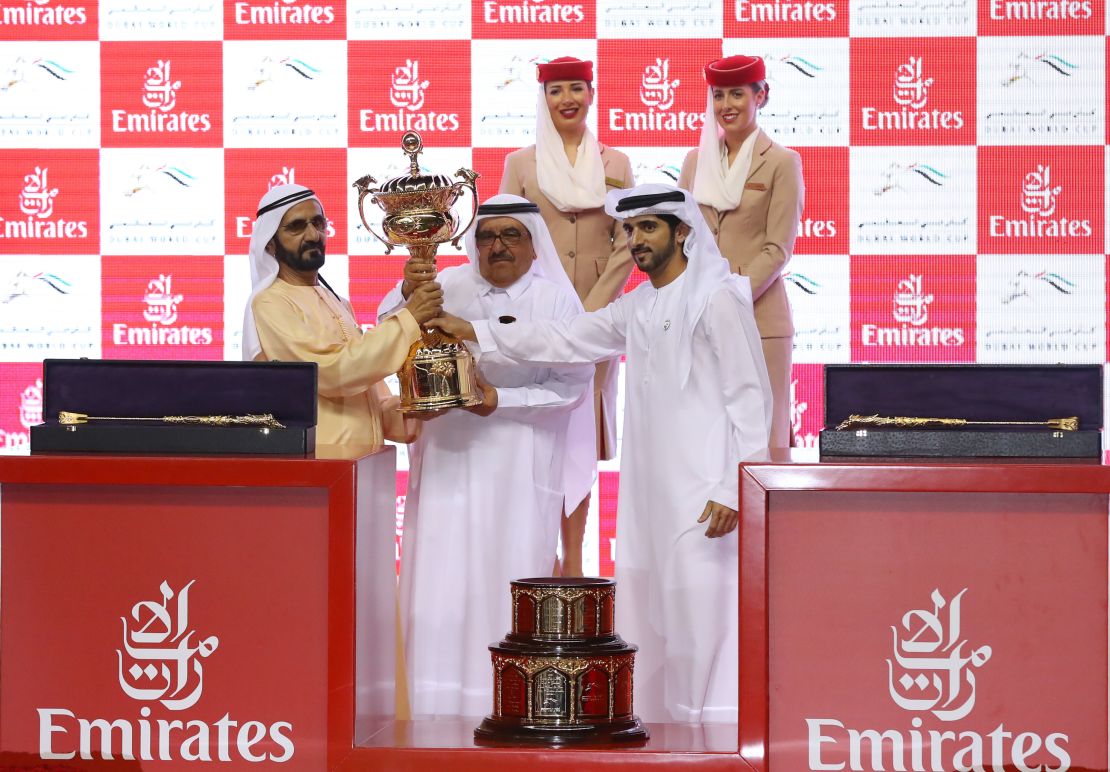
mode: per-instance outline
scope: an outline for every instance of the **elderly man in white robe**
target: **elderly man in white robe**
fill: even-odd
[[[585,365],[532,366],[510,361],[496,352],[475,352],[484,402],[476,407],[439,411],[426,422],[420,437],[411,447],[402,554],[401,603],[410,699],[414,715],[483,715],[492,710],[492,671],[488,645],[502,637],[511,627],[510,582],[515,579],[550,574],[565,500],[568,512],[588,495],[594,479],[594,417],[591,399],[593,367]],[[497,195],[478,208],[476,226],[464,237],[469,263],[447,269],[438,275],[447,310],[464,319],[566,320],[582,313],[582,305],[560,264],[552,242],[536,205],[516,195]],[[379,318],[392,313],[412,291],[435,274],[430,263],[409,259],[404,280],[380,303]]]
[[[608,193],[606,211],[621,220],[634,261],[650,280],[600,310],[561,321],[506,323],[495,318],[471,323],[446,316],[428,323],[480,344],[480,349],[538,365],[595,362],[626,354],[625,405],[618,506],[616,578],[618,582],[617,631],[639,647],[636,664],[636,711],[646,721],[736,722],[738,714],[738,461],[768,445],[771,416],[771,391],[754,316],[748,279],[731,273],[691,196],[683,191],[659,184]]]
[[[326,258],[327,220],[321,203],[312,190],[299,184],[272,187],[260,200],[250,242],[252,292],[245,311],[242,347],[243,359],[313,362],[317,363],[317,444],[378,446],[384,438],[406,441],[419,426],[407,426],[397,408],[397,401],[381,381],[401,368],[409,348],[420,336],[419,326],[442,308],[442,291],[432,282],[411,297],[406,308],[389,322],[363,334],[349,302],[333,291],[318,273]]]

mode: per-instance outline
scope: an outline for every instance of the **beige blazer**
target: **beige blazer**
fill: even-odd
[[[536,169],[536,152],[534,144],[507,155],[499,192],[522,196],[538,205],[564,267],[582,301],[587,312],[602,308],[619,296],[631,272],[633,266],[625,237],[618,223],[600,208],[577,212],[563,212],[550,203],[538,185]],[[634,183],[629,158],[617,150],[601,145],[601,152],[607,189],[632,187]]]
[[[720,250],[735,272],[749,277],[755,299],[754,310],[758,328],[763,338],[789,337],[795,333],[791,313],[781,274],[793,251],[804,203],[804,188],[800,157],[797,153],[774,142],[761,129],[756,141],[751,165],[739,206],[735,209],[722,212],[710,206],[700,205],[701,210],[717,241]],[[696,148],[686,155],[678,185],[692,193],[698,153]]]
[[[534,144],[507,155],[499,192],[520,195],[537,204],[565,269],[587,312],[603,308],[620,295],[633,267],[625,236],[618,222],[606,214],[603,208],[574,212],[564,212],[555,207],[539,188],[536,169],[536,150]],[[617,361],[598,364],[594,380],[598,459],[612,459],[616,453]],[[600,148],[607,189],[633,187],[634,183],[630,162],[627,155],[601,144]]]

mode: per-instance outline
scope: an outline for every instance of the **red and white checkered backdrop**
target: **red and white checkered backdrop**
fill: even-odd
[[[256,202],[268,185],[295,180],[318,190],[332,219],[326,275],[369,325],[380,296],[399,276],[405,255],[387,257],[358,221],[351,181],[370,172],[380,180],[404,171],[399,135],[409,128],[423,133],[426,168],[450,174],[463,165],[477,169],[483,198],[497,192],[504,154],[533,140],[536,63],[565,54],[596,60],[597,98],[589,120],[599,139],[631,156],[637,181],[675,182],[685,151],[696,144],[706,98],[701,66],[712,58],[741,52],[765,57],[772,96],[759,124],[802,155],[808,195],[800,235],[786,278],[796,321],[793,416],[798,444],[813,445],[823,417],[822,369],[828,362],[1106,363],[1107,213],[1107,18],[1104,0],[472,0],[185,0],[146,4],[129,0],[2,0],[0,9],[0,452],[27,452],[28,428],[41,419],[41,360],[45,357],[238,359],[243,306],[250,287],[246,251]],[[588,570],[611,572],[617,465],[603,465],[588,537]],[[461,259],[448,247],[440,264]]]

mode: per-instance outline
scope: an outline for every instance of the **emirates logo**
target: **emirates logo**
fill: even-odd
[[[893,308],[892,315],[895,321],[901,323],[906,323],[916,326],[924,325],[928,319],[928,305],[934,301],[934,296],[925,292],[923,288],[923,276],[911,274],[905,279],[899,282],[893,300]]]
[[[670,79],[669,74],[669,58],[657,58],[655,63],[646,67],[643,74],[639,93],[641,101],[645,106],[667,111],[674,105],[676,90],[680,83],[678,78]]]
[[[42,219],[48,219],[53,213],[53,202],[59,191],[57,188],[50,188],[47,179],[48,168],[36,166],[32,172],[24,177],[24,186],[19,195],[19,205],[22,213]]]
[[[143,299],[146,306],[143,312],[143,317],[149,322],[155,322],[165,325],[172,325],[177,319],[178,315],[177,306],[184,299],[182,294],[174,294],[172,287],[172,275],[160,275],[148,283],[146,292]]]
[[[915,110],[923,108],[927,102],[929,90],[935,79],[923,77],[923,57],[914,57],[910,56],[906,63],[899,66],[896,71],[893,87],[893,99],[898,104]]]
[[[906,612],[901,619],[902,635],[896,627],[892,625],[894,661],[887,659],[889,689],[891,697],[898,706],[908,711],[931,711],[938,719],[948,722],[967,717],[975,703],[976,681],[973,670],[982,666],[992,657],[991,646],[984,645],[965,653],[966,639],[961,639],[961,601],[968,588],[964,589],[947,601],[936,588],[931,595],[933,609],[916,609]],[[900,677],[895,678],[895,671],[901,671]]]
[[[1062,186],[1052,186],[1050,176],[1050,167],[1046,165],[1038,165],[1036,169],[1026,174],[1023,180],[1021,192],[1021,209],[1027,213],[1046,217],[1053,215],[1056,211],[1057,197],[1063,190]]]
[[[425,91],[429,85],[429,81],[419,79],[419,60],[406,60],[405,65],[396,67],[391,77],[391,84],[389,92],[390,101],[396,107],[406,109],[411,112],[415,112],[423,107],[425,99]]]
[[[189,614],[189,591],[196,580],[188,582],[176,595],[167,581],[160,584],[161,601],[141,601],[132,606],[130,622],[126,616],[120,618],[123,623],[123,650],[117,650],[120,686],[128,696],[141,701],[159,700],[168,710],[178,711],[188,709],[197,703],[203,691],[203,666],[201,660],[215,652],[219,645],[219,638],[212,636],[193,642],[194,630],[190,629]],[[131,666],[125,669],[125,661],[131,661]]]
[[[148,68],[144,78],[142,101],[145,106],[165,112],[171,111],[176,104],[176,90],[182,87],[181,81],[173,81],[171,75],[171,62],[167,60],[158,60],[155,66]]]
[[[19,415],[21,424],[26,430],[42,422],[43,398],[43,387],[41,377],[21,392],[20,399]]]

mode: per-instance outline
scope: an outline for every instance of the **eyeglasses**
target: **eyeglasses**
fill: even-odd
[[[498,233],[493,233],[489,231],[481,231],[475,234],[476,244],[481,247],[491,247],[494,241],[500,239],[503,244],[507,247],[512,247],[516,245],[524,238],[526,234],[515,228],[508,228]]]
[[[317,232],[326,232],[327,220],[323,215],[318,215],[310,219],[295,219],[281,226],[282,230],[290,235],[299,235],[305,231],[310,223]]]

